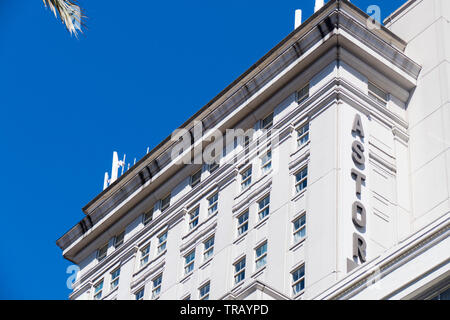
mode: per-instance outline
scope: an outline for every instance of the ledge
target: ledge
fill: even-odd
[[[198,268],[201,269],[203,269],[210,265],[210,264],[212,261],[214,257],[214,253],[213,256],[209,258],[200,265],[199,266]]]
[[[262,267],[261,267],[257,270],[251,275],[251,278],[255,279],[256,278],[263,274],[267,267],[267,264]]]
[[[190,279],[193,274],[195,270],[195,269],[193,270],[187,274],[182,277],[179,282],[181,283],[185,283],[186,282]]]
[[[261,220],[257,222],[253,228],[254,229],[258,229],[262,227],[267,222],[271,215],[271,213],[269,210],[269,214]],[[270,208],[269,209],[270,211]]]
[[[290,246],[289,250],[292,251],[293,251],[304,245],[304,243],[306,240],[307,236],[304,237],[298,242]]]
[[[248,230],[237,237],[233,242],[234,245],[235,243],[235,245],[240,243],[241,241],[245,239],[245,238],[248,234],[250,229],[248,229]]]

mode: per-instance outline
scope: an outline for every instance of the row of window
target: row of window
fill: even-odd
[[[162,279],[162,273],[152,280],[152,294],[151,299],[157,299],[160,295],[161,291]],[[93,294],[94,300],[100,300],[103,298],[104,286],[104,281],[102,278],[94,287],[94,292]],[[114,290],[119,285],[120,273],[120,267],[111,273],[110,291]],[[144,297],[144,290],[142,287],[135,295],[136,300],[142,300]]]
[[[305,271],[304,264],[296,269],[291,274],[292,279],[291,281],[292,295],[295,296],[299,295],[305,288]],[[245,257],[234,264],[234,281],[236,285],[245,280],[246,259]],[[266,264],[267,250],[267,243],[257,249],[258,256],[256,262],[257,269],[259,269]],[[153,281],[152,299],[155,299],[159,297],[161,290],[162,275]],[[210,286],[210,282],[208,282],[199,288],[199,300],[209,300]],[[143,300],[144,296],[144,287],[135,294],[135,300]],[[189,300],[192,298],[188,295],[182,300]]]
[[[291,279],[292,295],[296,296],[304,290],[305,286],[305,269],[303,264],[292,272],[291,273],[292,281]],[[237,285],[246,279],[246,256],[243,257],[233,265],[234,269],[234,284]],[[257,271],[267,264],[267,242],[265,242],[255,249],[255,267]],[[152,299],[158,298],[161,292],[162,274],[152,281],[153,286],[152,293]],[[210,282],[208,282],[199,288],[199,300],[208,300],[210,291]],[[186,258],[187,267],[193,265],[195,255],[189,254]],[[135,294],[135,300],[143,300],[144,296],[144,287]],[[98,292],[96,286],[95,292],[97,293],[96,298],[101,298],[101,288]],[[183,299],[186,300],[190,300],[190,294]],[[103,286],[103,280],[99,285],[99,286]]]
[[[298,242],[305,237],[306,230],[305,223],[305,214],[293,221],[293,235],[294,243]],[[255,261],[256,269],[260,268],[266,264],[267,250],[267,242],[255,249],[256,256]],[[258,202],[258,219],[262,220],[270,214],[270,195],[268,195]],[[237,217],[237,231],[238,237],[248,231],[249,210],[248,210]],[[299,173],[295,175],[295,186],[296,192],[300,192],[307,187],[307,168],[303,168]],[[297,146],[300,148],[309,141],[309,122],[297,130]],[[241,172],[241,191],[246,189],[252,184],[252,167],[250,166]],[[270,149],[261,157],[261,170],[262,174],[269,172],[272,167],[272,153]],[[214,235],[203,243],[204,248],[203,253],[203,260],[206,261],[213,256],[214,250]],[[195,258],[195,249],[184,257],[184,272],[186,275],[194,270]],[[238,283],[245,278],[245,258],[238,261],[235,265],[235,282]],[[216,213],[218,209],[218,192],[208,198],[208,216]],[[143,267],[149,263],[150,257],[150,244],[148,244],[140,250],[140,267]],[[195,229],[199,222],[199,206],[189,213],[189,230]],[[166,250],[167,240],[167,232],[158,236],[157,255]],[[120,272],[120,268],[115,270],[111,274],[110,290],[114,289],[119,285]],[[161,286],[162,274],[153,281],[153,289],[152,298],[156,298],[159,294]],[[261,128],[268,130],[273,126],[273,112],[261,121]],[[201,182],[202,169],[190,176],[190,184],[193,188]],[[298,102],[301,103],[309,97],[309,84],[298,92]],[[171,194],[169,194],[160,200],[160,209],[162,213],[170,206]],[[101,299],[103,291],[103,280],[94,286],[94,299]],[[123,231],[114,237],[114,247],[118,249],[124,242],[125,231]],[[100,262],[107,256],[108,244],[106,244],[97,250],[97,258]],[[198,298],[206,300],[209,296],[209,283],[199,289],[200,293]],[[143,224],[146,225],[153,220],[154,207],[143,215]],[[210,174],[219,167],[219,164],[214,163],[208,166]],[[144,296],[144,288],[136,293],[136,300],[141,300]],[[249,147],[249,137],[245,138],[245,147]]]
[[[118,234],[118,235],[114,237],[114,246],[116,249],[120,247],[124,242],[125,232],[125,230],[124,230]],[[107,255],[108,247],[108,243],[107,243],[97,250],[97,257],[98,261],[100,261],[104,259]]]
[[[305,234],[304,221],[304,216],[294,221],[294,242],[298,242]],[[269,205],[271,196],[267,196],[258,203],[259,208],[258,213],[259,221],[268,216],[270,211]],[[297,145],[300,147],[309,141],[309,123],[297,130]],[[237,233],[241,235],[247,232],[249,215],[248,210],[237,218],[238,222]],[[299,192],[307,187],[307,167],[296,175],[296,191]],[[269,149],[261,159],[261,170],[263,174],[267,173],[272,168],[272,153]],[[252,167],[249,167],[241,173],[241,189],[244,190],[250,186],[252,181]],[[195,229],[199,222],[199,206],[189,213],[189,230]],[[208,198],[208,215],[214,214],[218,209],[218,193],[217,193]],[[204,260],[208,259],[213,255],[214,245],[214,236],[204,243]],[[141,249],[140,267],[144,267],[149,261],[150,257],[150,243]],[[167,236],[167,231],[158,237],[157,255],[166,250]],[[192,271],[194,267],[195,252],[193,252],[184,258],[186,263],[185,270],[186,274]],[[111,281],[111,291],[118,285],[120,273],[120,269],[116,269],[112,274]],[[171,194],[170,194],[160,200],[160,209],[162,213],[170,206]],[[114,237],[114,247],[118,249],[124,242],[125,231],[123,231]],[[108,243],[97,250],[97,258],[99,262],[107,256],[108,247]],[[192,188],[201,182],[201,169],[191,176],[190,182]],[[143,214],[143,224],[146,225],[153,220],[154,207]],[[270,129],[273,123],[273,113],[262,120],[262,129]],[[103,281],[95,286],[95,292],[94,297],[97,299],[101,298],[103,290]],[[307,86],[299,92],[299,103],[305,100],[309,94],[309,86]],[[214,163],[209,166],[208,170],[212,172],[217,169],[219,165]],[[246,147],[249,143],[249,140],[246,136]],[[265,261],[262,257],[260,264]]]
[[[218,211],[218,193],[216,193],[211,196],[207,198],[208,204],[208,216],[210,216],[214,214]],[[199,221],[199,217],[200,207],[198,206],[190,212],[189,213],[189,230],[195,229],[198,225]]]
[[[368,87],[369,96],[370,96],[385,106],[390,96],[385,92],[369,82]],[[297,129],[297,147],[299,148],[306,144],[309,140],[309,123],[307,123]],[[241,173],[241,190],[245,190],[251,185],[252,179],[252,167],[250,166]],[[262,174],[268,173],[272,166],[272,154],[270,150],[261,158],[261,170]],[[297,99],[298,103],[301,103],[309,97],[309,83],[297,93]],[[273,113],[271,113],[261,121],[261,127],[264,129],[270,129],[273,124]],[[201,169],[191,176],[191,186],[194,187],[201,181]],[[210,165],[209,170],[211,172],[218,168],[219,164],[214,163]],[[249,138],[246,136],[245,147],[247,148],[249,144]]]
[[[292,294],[295,296],[302,292],[305,287],[305,276],[304,265],[297,268],[291,273],[292,277]],[[246,257],[244,256],[234,263],[234,284],[236,285],[240,283],[245,280],[246,276]],[[265,242],[259,246],[255,250],[255,271],[260,269],[267,264],[267,242]]]
[[[207,261],[213,256],[214,252],[215,237],[213,236],[212,236],[203,242],[203,261],[205,262]],[[191,251],[191,252],[184,256],[184,274],[187,275],[193,272],[195,264],[195,249]]]
[[[307,178],[308,168],[304,166],[295,176],[295,189],[296,193],[302,192],[307,186]],[[261,221],[269,215],[270,211],[270,194],[258,201],[258,220]],[[240,236],[248,231],[249,213],[248,209],[237,217],[237,236]],[[207,198],[208,206],[208,216],[215,214],[218,210],[218,204],[219,194],[216,193]],[[200,207],[198,206],[189,213],[189,230],[195,229],[199,223],[199,217]],[[157,254],[159,254],[166,250],[167,242],[167,232],[164,232],[157,237]],[[148,244],[141,249],[141,253],[140,266],[142,267],[148,263],[150,259],[150,244]],[[107,256],[108,244],[106,244],[97,250],[97,256],[98,261],[102,260]],[[117,248],[123,244],[124,240],[125,231],[123,231],[114,238],[114,247]],[[305,235],[300,234],[300,230],[296,230],[305,224],[304,216],[302,222],[299,220],[294,223],[295,226],[294,229],[299,232],[298,234],[294,234],[294,239],[302,238]],[[151,211],[143,214],[143,221],[144,225],[151,221],[152,217]]]
[[[386,106],[389,95],[369,81],[368,86],[368,94],[374,99]],[[306,144],[309,140],[309,122],[297,129],[297,145],[299,148]],[[241,191],[246,189],[252,184],[252,167],[250,166],[241,172]],[[262,174],[268,173],[272,166],[272,153],[269,149],[261,159],[261,170]],[[299,192],[305,188],[307,184],[307,168],[306,168],[296,175],[296,191]],[[297,100],[299,104],[306,100],[309,96],[309,83],[297,92]],[[273,112],[260,121],[262,129],[270,129],[273,124]],[[201,182],[201,176],[202,170],[197,170],[190,178],[191,187],[194,187]],[[195,228],[198,223],[198,218],[199,208],[190,213],[190,229]],[[170,206],[171,194],[169,194],[160,200],[160,204],[161,212],[163,212]],[[210,205],[208,209],[209,215],[217,210],[217,200],[218,194],[216,194],[214,199],[209,199]],[[143,221],[145,226],[152,220],[154,208],[153,207],[150,211],[145,213]],[[124,231],[116,237],[114,246],[117,248],[123,243],[124,237]],[[102,260],[106,256],[107,250],[107,244],[99,250],[98,260]],[[219,167],[219,164],[214,162],[208,169],[211,173]],[[247,147],[249,142],[247,136],[245,142]]]
[[[306,216],[302,215],[293,222],[293,240],[296,244],[306,236]],[[388,94],[373,84],[368,82],[368,95],[385,106],[389,98]],[[307,187],[307,177],[308,169],[306,166],[295,175],[295,190],[298,194]],[[304,289],[304,271],[303,267],[293,272],[293,288],[294,294]],[[309,122],[297,129],[297,148],[303,147],[309,140]],[[258,202],[258,219],[262,220],[270,214],[270,196],[268,195]],[[248,210],[237,217],[237,233],[239,237],[248,231],[249,212]],[[267,242],[256,249],[256,257],[255,264],[257,269],[266,264],[267,248]],[[241,179],[241,191],[246,189],[252,184],[252,168],[250,165],[240,173]],[[272,167],[272,153],[270,149],[261,158],[261,172],[265,175]],[[245,277],[245,257],[235,264],[235,283],[242,281]],[[204,261],[208,260],[214,253],[214,237],[212,237],[204,242]],[[199,222],[199,205],[189,213],[189,230],[195,229]],[[185,274],[192,272],[194,268],[195,256],[195,250],[185,256]],[[218,193],[208,198],[208,215],[214,214],[218,208]],[[145,266],[149,261],[150,243],[141,249],[140,267]],[[158,237],[157,254],[161,253],[166,249],[167,237],[167,231]],[[309,97],[309,83],[297,93],[297,100],[300,104]],[[111,273],[111,281],[110,286],[111,290],[118,286],[120,274],[120,268]],[[273,124],[273,112],[261,121],[261,128],[270,129]],[[198,170],[190,178],[190,184],[193,188],[200,183],[202,170]],[[170,205],[171,193],[160,200],[160,209],[163,213]],[[108,243],[97,250],[97,259],[101,262],[107,255]],[[103,280],[94,287],[94,299],[101,299],[103,290]],[[114,239],[114,247],[118,248],[123,244],[125,231],[121,231]],[[153,218],[154,207],[143,215],[143,222],[146,226]],[[157,296],[160,290],[162,275],[154,281],[154,293],[152,297]],[[200,289],[200,298],[209,296],[209,283]],[[219,167],[219,163],[212,163],[208,168],[210,174]],[[136,300],[143,299],[143,290],[136,294]],[[249,146],[249,138],[246,136],[245,147]]]
[[[306,216],[304,213],[293,221],[293,240],[294,244],[300,243],[299,242],[306,237]],[[255,261],[256,269],[258,269],[266,264],[267,242],[266,242],[255,249],[256,260]],[[195,249],[184,256],[184,274],[187,275],[193,272],[195,263]],[[203,243],[203,261],[206,261],[211,258],[214,252],[214,235]],[[248,218],[249,214],[247,210],[237,218],[238,222],[238,234],[241,235],[247,232],[248,228]],[[258,215],[263,220],[269,213],[269,205],[270,197],[268,196],[258,203],[260,209]],[[240,260],[240,261],[236,263],[236,272],[235,277],[236,283],[241,282],[237,280],[245,278],[245,273],[243,274],[240,272],[243,267],[245,268],[245,261]]]
[[[153,281],[152,298],[152,299],[156,299],[160,296],[162,279],[162,275]],[[207,283],[201,286],[198,291],[199,291],[199,300],[209,300],[210,284],[210,282],[207,282]],[[135,293],[135,300],[144,300],[145,288],[141,289]],[[189,300],[191,299],[190,295],[189,295],[183,298],[183,300]]]
[[[162,234],[160,234],[157,238],[157,255],[161,254],[163,252],[166,250],[167,242],[167,235],[168,235],[167,231]],[[146,244],[140,251],[141,251],[140,266],[141,267],[145,266],[149,261],[150,255],[150,244]]]
[[[293,221],[293,235],[294,243],[297,243],[305,237],[306,233],[306,215],[304,214]],[[267,241],[255,248],[255,269],[257,270],[266,265],[267,261]],[[234,264],[235,273],[234,276],[235,284],[239,283],[245,279],[245,273],[246,261],[244,257]],[[187,275],[194,271],[196,254],[195,249],[184,256],[184,274]],[[215,239],[214,235],[203,242],[203,261],[207,261],[213,256]],[[270,197],[268,195],[258,203],[259,209],[258,216],[262,219],[269,214]],[[238,217],[238,233],[243,235],[248,229],[248,211]],[[140,267],[144,267],[149,261],[150,243],[140,250]],[[294,294],[304,289],[304,281],[301,281],[304,274],[300,277],[298,272],[293,272],[294,282],[293,286],[294,290]],[[152,299],[157,298],[160,293],[162,274],[153,280],[153,288]],[[111,273],[110,290],[114,289],[119,285],[120,267]],[[158,237],[158,247],[157,252],[160,253],[165,250],[167,241],[167,231]],[[94,299],[101,299],[103,290],[103,280],[95,286],[94,293]],[[135,295],[138,300],[143,297],[143,292],[139,292]],[[206,290],[206,287],[202,289]]]
[[[118,287],[119,283],[120,275],[120,268],[116,268],[111,274],[110,289],[111,291]],[[97,283],[94,287],[94,298],[95,300],[99,300],[103,297],[104,285],[104,281],[103,279]]]
[[[309,123],[297,130],[297,144],[300,147],[309,141]],[[252,167],[250,166],[241,172],[241,189],[242,191],[248,188],[252,182]],[[307,167],[296,175],[296,191],[299,192],[305,188],[307,184]],[[272,167],[272,153],[269,149],[261,159],[261,170],[263,174],[267,173]],[[199,206],[189,213],[189,230],[193,229],[199,224]],[[218,193],[217,193],[207,199],[209,204],[208,211],[209,216],[217,211],[218,205]],[[143,224],[146,225],[153,220],[154,206],[151,209],[143,214]],[[161,211],[164,212],[170,205],[171,194],[160,200]],[[98,250],[97,259],[100,261],[106,257],[108,248],[108,244],[106,244]],[[199,183],[201,179],[201,169],[191,176],[191,186],[193,187]],[[114,238],[114,247],[117,248],[123,243],[124,239],[125,231],[123,231]],[[266,125],[270,125],[269,121]],[[262,212],[263,216],[266,212]],[[210,168],[210,170],[215,168]]]

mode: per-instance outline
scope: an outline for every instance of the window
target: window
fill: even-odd
[[[299,241],[305,237],[306,231],[306,225],[305,227],[306,219],[306,215],[302,215],[302,216],[296,219],[293,223],[293,235],[294,243],[298,243]]]
[[[143,300],[144,298],[144,288],[142,288],[142,289],[138,291],[135,295],[135,300]]]
[[[245,257],[234,264],[234,279],[236,285],[245,279],[245,271],[246,261]]]
[[[94,286],[94,300],[100,300],[102,298],[103,286],[103,280],[102,280]]]
[[[302,146],[309,141],[309,123],[306,124],[297,130],[297,147],[301,147]]]
[[[214,214],[217,211],[218,207],[218,193],[217,193],[212,196],[208,198],[208,215]]]
[[[250,167],[241,173],[241,190],[244,190],[249,187],[251,183],[252,168],[250,165]]]
[[[120,268],[117,269],[111,273],[111,281],[110,286],[111,290],[112,290],[118,286],[119,282],[120,272]]]
[[[162,199],[161,202],[161,211],[164,212],[170,205],[171,194],[169,194],[169,195]]]
[[[166,249],[167,239],[167,232],[165,232],[165,233],[159,236],[158,239],[158,248],[157,250],[158,254],[162,252]]]
[[[303,102],[304,101],[309,98],[309,82],[308,84],[298,91],[297,96],[297,101],[299,104]]]
[[[255,262],[256,270],[257,270],[267,264],[267,242],[266,242],[255,249]]]
[[[218,160],[214,161],[213,163],[209,164],[208,170],[211,174],[212,173],[219,167],[219,163],[217,162]]]
[[[199,216],[199,207],[193,210],[193,211],[189,213],[189,230],[191,230],[195,228],[198,224]]]
[[[307,186],[307,175],[308,171],[306,166],[304,169],[303,169],[295,175],[295,185],[296,193],[298,193],[305,189]]]
[[[259,202],[259,209],[258,214],[259,220],[261,220],[268,216],[270,211],[269,207],[270,201],[270,197],[269,195]]]
[[[384,105],[386,105],[388,100],[388,94],[373,84],[369,82],[368,85],[368,92],[369,96],[376,100],[380,103]]]
[[[183,300],[187,301],[191,300],[191,298],[190,294],[186,296],[181,300]]]
[[[142,248],[141,251],[140,266],[142,267],[147,264],[149,260],[150,244],[149,244]]]
[[[199,299],[202,300],[209,300],[210,284],[209,282],[203,286],[199,289]]]
[[[200,184],[201,179],[201,175],[202,171],[200,170],[198,171],[191,176],[191,183],[190,181],[191,187],[192,187],[196,186],[199,182]]]
[[[108,244],[105,244],[104,246],[99,249],[98,248],[97,255],[97,260],[100,261],[102,260],[107,256]]]
[[[143,214],[143,222],[144,226],[148,224],[148,223],[152,221],[153,216],[153,212],[154,210],[152,207],[150,210]]]
[[[124,239],[125,231],[122,231],[121,233],[116,236],[115,235],[114,242],[114,247],[117,248],[123,244],[124,243]]]
[[[272,154],[270,150],[262,157],[261,162],[261,169],[263,174],[267,173],[272,167],[272,161],[271,163],[272,158]]]
[[[159,297],[161,292],[162,274],[153,280],[152,298],[153,299],[155,299]]]
[[[185,266],[184,268],[185,274],[188,274],[193,271],[194,267],[195,255],[195,250],[189,254],[185,256]]]
[[[248,155],[249,153],[250,138],[247,136],[245,136],[244,141],[244,151],[245,155]]]
[[[213,254],[214,252],[214,244],[215,240],[214,236],[204,242],[204,261],[208,260]]]
[[[238,236],[245,233],[248,229],[248,224],[249,212],[247,211],[237,217],[238,221]]]
[[[293,294],[296,295],[298,294],[304,289],[305,285],[305,278],[304,265],[299,268],[295,270],[292,274],[292,282]]]
[[[436,300],[449,301],[450,299],[450,288],[447,288],[447,289],[431,298],[430,300]]]
[[[262,129],[270,129],[272,127],[273,123],[273,113],[272,113],[267,116],[267,117],[262,120],[262,126],[261,124]]]

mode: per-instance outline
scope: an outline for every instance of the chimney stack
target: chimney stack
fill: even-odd
[[[295,29],[297,29],[302,23],[302,10],[298,9],[295,12]]]
[[[321,9],[324,5],[324,0],[315,0],[315,3],[314,12],[316,12]]]

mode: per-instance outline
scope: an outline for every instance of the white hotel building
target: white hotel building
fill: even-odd
[[[373,28],[365,13],[346,0],[330,0],[234,82],[181,126],[192,132],[192,147],[175,159],[171,155],[178,142],[167,138],[83,208],[85,217],[57,241],[65,258],[80,266],[70,299],[449,299],[450,274],[449,265],[450,250],[449,229],[450,205],[450,0],[410,0],[387,18],[381,28]],[[254,129],[252,137],[244,142],[228,145],[218,166],[203,164],[176,164],[177,160],[211,143],[213,133],[231,128]],[[194,125],[199,121],[203,127],[202,134],[194,134]],[[270,130],[270,136],[261,135],[264,127]]]

